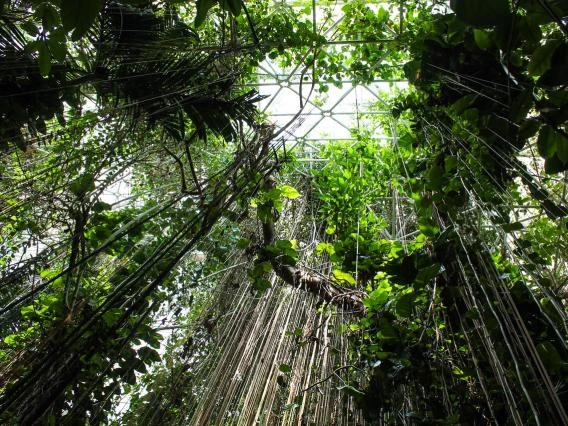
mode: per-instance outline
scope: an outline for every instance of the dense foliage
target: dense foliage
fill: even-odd
[[[371,424],[567,424],[567,387],[568,207],[566,187],[568,164],[568,49],[565,1],[454,0],[450,2],[409,1],[375,4],[356,0],[341,5],[341,20],[333,2],[322,2],[316,12],[309,3],[294,5],[234,0],[144,1],[0,0],[0,317],[0,423],[13,424],[165,424],[188,421],[210,389],[204,372],[220,350],[215,331],[237,299],[252,298],[246,309],[256,309],[277,281],[321,299],[319,315],[336,318],[335,342],[347,338],[350,348],[324,382],[340,378],[336,389],[356,401]],[[358,117],[351,139],[319,146],[319,163],[295,161],[309,148],[300,146],[291,154],[275,129],[254,107],[261,97],[249,89],[257,66],[266,59],[295,71],[316,96],[325,97],[332,86],[407,79],[411,88],[385,93],[376,109],[390,114]],[[279,396],[273,411],[282,419],[304,407],[299,401],[319,389],[310,384],[289,400]],[[337,352],[300,330],[278,325],[296,353],[311,344]],[[277,390],[289,389],[296,374],[289,364],[279,364]]]

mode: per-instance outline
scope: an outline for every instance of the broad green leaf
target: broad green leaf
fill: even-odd
[[[151,347],[146,346],[139,349],[138,350],[138,355],[144,364],[151,364],[155,362],[160,362],[161,358],[159,354],[156,350],[151,348]]]
[[[403,66],[404,73],[409,82],[413,84],[418,83],[421,78],[422,68],[422,64],[420,60],[414,60],[407,63]]]
[[[284,364],[280,364],[279,369],[280,372],[285,373],[290,373],[292,370],[291,366],[283,363]]]
[[[513,99],[510,108],[510,117],[513,121],[518,122],[526,118],[528,114],[534,103],[532,87],[529,86]]]
[[[10,334],[3,339],[4,343],[9,346],[16,346],[17,344],[19,335],[17,334]]]
[[[273,217],[272,209],[270,205],[264,204],[262,204],[258,206],[257,212],[257,216],[259,220],[263,223],[267,223],[271,221]]]
[[[557,139],[556,146],[557,155],[559,158],[563,163],[568,164],[568,138],[563,135],[559,134],[559,138]]]
[[[38,46],[38,51],[39,55],[38,60],[39,69],[42,76],[47,77],[50,73],[52,64],[51,63],[51,57],[48,46],[45,42],[41,42]]]
[[[215,4],[217,0],[196,0],[196,15],[194,23],[195,27],[200,27],[204,23],[206,18],[209,11]]]
[[[554,174],[559,173],[567,169],[568,169],[568,164],[565,164],[556,154],[545,160],[545,172],[548,174]],[[548,201],[550,200],[546,200],[544,201]]]
[[[403,294],[398,298],[396,303],[395,310],[396,314],[402,317],[407,318],[411,316],[413,304],[415,297],[414,292],[409,292]]]
[[[470,94],[463,96],[456,101],[451,105],[451,109],[454,113],[459,114],[460,114],[471,106],[472,106],[478,96],[475,94]]]
[[[420,268],[415,279],[415,284],[424,285],[430,282],[434,278],[440,274],[441,270],[441,266],[438,262],[433,264],[426,267]]]
[[[32,317],[36,316],[36,309],[34,305],[29,305],[21,308],[20,312],[23,318],[28,319],[32,318]]]
[[[271,282],[266,279],[262,278],[258,278],[253,281],[253,288],[257,291],[261,293],[265,292],[265,291],[271,287]]]
[[[531,60],[528,66],[528,71],[530,75],[534,77],[539,76],[543,74],[550,69],[552,56],[555,50],[559,45],[561,43],[560,40],[549,40],[547,43],[539,47],[535,50],[531,56]]]
[[[282,196],[289,199],[295,199],[300,197],[300,193],[294,188],[292,186],[286,185],[282,185],[280,188]]]
[[[95,189],[95,184],[93,175],[89,174],[84,174],[70,183],[69,190],[78,197],[83,197],[86,193]]]
[[[450,5],[459,19],[471,25],[479,27],[489,27],[507,23],[511,18],[511,13],[509,4],[509,0],[451,0]]]
[[[387,301],[390,297],[392,288],[389,283],[385,280],[380,283],[379,287],[371,292],[366,299],[363,300],[363,305],[370,309],[374,309],[382,307]]]
[[[444,182],[444,170],[439,165],[435,165],[431,167],[428,173],[428,179],[430,187],[435,190],[439,190],[442,189]]]
[[[474,29],[473,34],[474,32],[474,39],[477,45],[480,49],[485,50],[489,49],[492,45],[493,44],[491,38],[491,36],[487,31],[479,29]]]
[[[377,337],[381,339],[393,339],[397,337],[397,334],[395,329],[392,325],[387,319],[383,318],[380,320],[379,327],[379,332],[377,333]]]
[[[100,212],[113,209],[112,208],[112,205],[102,201],[98,201],[94,203],[92,209],[93,212]]]
[[[284,204],[281,199],[278,199],[273,201],[273,206],[275,210],[279,213],[282,213],[284,208]]]
[[[537,83],[541,86],[548,87],[562,86],[568,83],[568,44],[562,42],[554,51],[551,58],[550,67],[539,79]]]
[[[243,0],[220,0],[220,4],[223,9],[227,10],[233,14],[234,16],[238,16],[240,14]]]
[[[29,35],[35,38],[38,34],[38,27],[31,21],[24,21],[21,26],[22,29]]]
[[[502,229],[506,232],[511,232],[521,230],[524,228],[521,222],[513,222],[513,223],[505,224],[502,225]]]
[[[77,41],[84,36],[94,22],[102,7],[102,0],[61,0],[61,12],[62,20],[65,31],[69,32],[73,29],[72,40]]]
[[[265,261],[261,262],[257,262],[254,266],[250,273],[251,277],[260,277],[269,272],[272,270],[272,266],[269,261]]]
[[[60,16],[57,10],[54,5],[49,2],[42,2],[37,8],[34,16],[42,20],[42,25],[44,30],[50,30],[60,22]]]
[[[105,312],[102,316],[102,318],[105,323],[108,327],[112,327],[117,324],[123,314],[124,313],[122,309],[116,308],[111,308]]]
[[[333,275],[335,279],[341,282],[345,282],[351,285],[355,285],[356,284],[355,280],[351,274],[342,271],[338,269],[334,269],[336,270],[333,270]]]
[[[236,247],[239,249],[244,249],[250,246],[251,240],[246,238],[242,238],[237,242]]]
[[[439,233],[440,231],[439,227],[435,225],[434,221],[430,218],[420,218],[418,222],[418,225],[421,232],[428,237],[433,237]]]
[[[316,253],[317,255],[321,255],[324,251],[331,255],[335,254],[335,249],[333,245],[334,244],[329,243],[321,242],[317,244],[316,249]]]
[[[567,153],[568,138],[550,126],[547,125],[542,127],[539,133],[537,144],[539,154],[546,159],[550,159],[554,157],[554,154],[557,154],[559,159],[564,163],[568,163],[568,151]]]
[[[60,62],[64,61],[65,58],[67,53],[67,48],[65,43],[55,40],[49,39],[48,42],[49,49],[53,58]]]
[[[563,361],[560,355],[554,346],[549,342],[545,342],[538,344],[536,348],[539,355],[546,368],[553,373],[558,371],[562,367]]]
[[[446,173],[450,172],[456,168],[458,164],[458,159],[454,156],[449,156],[444,159],[444,168]]]

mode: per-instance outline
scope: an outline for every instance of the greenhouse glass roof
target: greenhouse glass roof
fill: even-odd
[[[345,19],[344,7],[348,2],[332,2],[326,1],[300,2],[274,1],[274,9],[288,7],[303,14],[314,30],[326,40],[317,46],[317,58],[313,64],[283,65],[278,59],[265,61],[259,65],[255,83],[250,83],[265,97],[258,107],[278,129],[285,129],[280,136],[280,142],[287,141],[288,145],[316,149],[316,145],[333,140],[354,140],[353,129],[363,127],[378,139],[389,139],[381,131],[374,117],[391,113],[384,100],[396,90],[408,86],[403,78],[386,78],[378,76],[362,81],[349,77],[349,62],[353,62],[362,47],[377,48],[378,44],[394,40],[398,34],[393,32],[390,39],[364,39],[361,34],[352,34],[339,30]],[[364,6],[378,13],[388,11],[391,19],[398,20],[402,10],[396,4],[381,2],[364,2]],[[342,76],[331,84],[320,77],[322,68],[333,62],[340,68],[336,77]],[[373,64],[364,64],[368,68],[377,70],[382,67],[400,68],[403,63],[395,64],[390,61],[378,61]],[[338,56],[347,60],[343,63],[337,63]]]

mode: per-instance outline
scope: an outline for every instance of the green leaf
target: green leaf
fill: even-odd
[[[395,313],[400,316],[406,318],[410,317],[412,311],[413,303],[415,299],[415,295],[413,291],[407,293],[404,293],[402,296],[398,297],[395,308]]]
[[[21,308],[20,312],[23,318],[26,319],[30,319],[37,316],[36,309],[34,305],[29,305]]]
[[[559,173],[567,169],[568,169],[568,165],[564,163],[560,159],[557,155],[555,155],[545,160],[545,172],[548,174],[554,174]],[[550,200],[546,200],[544,201],[548,201]]]
[[[286,185],[281,185],[280,188],[282,196],[289,199],[295,199],[300,197],[300,193],[294,188],[292,186]]]
[[[556,146],[557,155],[562,162],[566,164],[568,164],[568,138],[562,135],[561,134],[559,139],[557,139]]]
[[[356,282],[352,275],[348,273],[342,271],[338,269],[334,269],[336,270],[333,270],[333,275],[336,280],[341,282],[345,282],[351,285],[355,285],[357,283]]]
[[[37,18],[41,18],[42,24],[44,30],[50,30],[57,25],[60,21],[60,16],[57,10],[53,5],[48,2],[42,2],[37,8],[34,14]]]
[[[492,45],[493,44],[492,42],[491,35],[486,31],[478,29],[474,29],[473,31],[474,35],[474,39],[477,45],[480,49],[485,50],[489,49]]]
[[[393,339],[397,337],[397,334],[395,329],[387,319],[383,318],[382,318],[379,323],[379,332],[377,333],[377,337],[381,339]]]
[[[539,78],[538,83],[541,86],[548,87],[552,87],[564,85],[568,83],[568,44],[562,43],[554,50],[550,63],[550,68]]]
[[[456,168],[458,164],[458,160],[457,157],[453,156],[449,156],[444,159],[444,168],[446,173],[450,172]]]
[[[532,119],[527,119],[523,120],[520,126],[519,131],[519,138],[526,139],[533,137],[539,130],[541,125],[537,120],[530,118]]]
[[[61,0],[61,13],[63,26],[66,32],[74,30],[72,36],[72,40],[77,41],[85,35],[97,17],[102,7],[102,0]]]
[[[220,3],[221,7],[225,10],[227,10],[233,14],[234,16],[238,16],[240,14],[242,5],[242,0],[221,0]]]
[[[93,212],[95,212],[99,213],[103,211],[110,210],[112,210],[112,205],[102,201],[98,201],[94,203],[92,208]]]
[[[430,282],[434,278],[439,275],[442,269],[440,263],[436,263],[419,269],[415,279],[415,284],[424,285]]]
[[[453,103],[450,108],[454,113],[459,114],[463,113],[464,111],[473,105],[473,104],[476,100],[478,96],[475,94],[469,94],[464,96],[463,96]]]
[[[280,364],[279,369],[280,372],[285,373],[290,373],[292,370],[291,366],[287,364]]]
[[[257,291],[261,293],[265,292],[265,291],[271,287],[271,282],[263,278],[258,278],[253,281],[253,288]]]
[[[160,362],[161,358],[159,354],[156,350],[151,348],[151,347],[146,346],[139,349],[138,350],[138,355],[144,364],[151,364],[155,362]]]
[[[428,178],[429,186],[434,190],[441,190],[443,186],[444,182],[444,170],[439,165],[435,165],[428,171]]]
[[[511,232],[521,230],[524,228],[522,224],[523,223],[517,222],[512,222],[514,223],[504,224],[502,226],[503,231],[507,232]]]
[[[195,27],[200,27],[204,23],[208,13],[211,8],[216,4],[216,0],[196,0],[196,15],[194,23]]]
[[[450,5],[459,19],[471,25],[479,27],[489,27],[507,23],[511,18],[511,14],[509,4],[509,0],[451,0]]]
[[[251,243],[251,240],[246,238],[242,238],[237,242],[236,247],[239,249],[245,249],[249,247]]]
[[[334,244],[329,243],[322,242],[318,243],[315,250],[317,255],[321,255],[324,251],[331,255],[335,254],[335,249],[333,245]]]
[[[53,58],[60,62],[64,61],[65,58],[67,53],[67,48],[65,43],[50,39],[48,42],[49,49]]]
[[[257,212],[257,216],[259,220],[263,223],[268,223],[273,217],[272,210],[272,206],[266,203],[264,203],[259,206],[258,207]]]
[[[102,316],[102,318],[105,323],[108,327],[112,327],[117,324],[123,314],[123,310],[119,308],[111,308],[105,312]]]
[[[272,270],[272,266],[270,262],[268,261],[264,261],[260,262],[256,262],[253,267],[249,274],[251,277],[255,278],[264,276],[264,275]]]
[[[564,163],[568,163],[568,138],[557,130],[550,126],[547,125],[542,127],[539,133],[537,144],[538,150],[541,156],[547,160],[552,159],[557,155],[557,159]]]
[[[9,346],[16,346],[18,342],[18,339],[19,335],[17,334],[13,334],[6,336],[3,340],[5,344]]]
[[[509,115],[512,120],[518,122],[526,118],[528,114],[534,103],[532,87],[527,87],[517,96],[513,100],[510,107],[510,111]]]
[[[429,218],[419,218],[418,223],[419,228],[422,233],[428,237],[433,237],[437,235],[440,231],[439,227],[435,225],[433,219]]]
[[[539,76],[543,74],[550,69],[552,56],[554,52],[561,42],[558,40],[548,40],[547,43],[539,47],[535,50],[531,56],[531,60],[528,66],[528,71],[530,75],[534,77]]]
[[[370,309],[376,309],[381,307],[386,303],[390,296],[392,288],[386,280],[381,282],[378,288],[369,293],[368,297],[363,300],[363,305]]]
[[[85,195],[86,193],[95,189],[95,185],[94,178],[92,174],[84,174],[70,183],[69,190],[79,198]]]
[[[554,373],[559,371],[562,365],[562,359],[555,347],[549,342],[545,342],[538,344],[536,348],[539,355],[546,368],[550,371]]]
[[[38,27],[31,21],[24,21],[21,26],[22,29],[29,35],[35,38],[38,34]]]
[[[52,64],[51,63],[51,57],[48,46],[44,41],[38,45],[38,51],[39,55],[38,60],[39,69],[42,76],[46,77],[50,74]]]

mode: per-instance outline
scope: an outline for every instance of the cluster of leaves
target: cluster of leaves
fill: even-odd
[[[352,277],[358,274],[361,282],[372,279],[385,258],[391,251],[395,252],[398,248],[392,248],[389,241],[376,239],[378,235],[386,228],[388,222],[384,214],[379,213],[386,204],[379,199],[392,186],[398,186],[387,166],[395,160],[391,153],[377,145],[369,142],[368,135],[360,134],[356,142],[344,142],[324,147],[321,152],[328,160],[325,166],[314,173],[316,185],[315,189],[316,197],[320,202],[318,211],[325,227],[325,237],[329,242],[324,241],[318,245],[317,252],[321,253],[326,252],[338,268],[335,274],[342,281],[354,284],[354,278],[346,278],[345,273]],[[357,252],[364,255],[357,258]]]
[[[483,352],[484,340],[470,330],[480,323],[485,324],[501,363],[507,371],[515,371],[515,365],[510,362],[510,349],[503,345],[503,332],[497,324],[518,312],[528,312],[524,324],[549,375],[561,381],[566,373],[562,366],[567,353],[557,335],[565,312],[561,301],[565,262],[551,247],[565,240],[566,207],[564,193],[552,180],[541,179],[517,157],[522,151],[532,157],[532,144],[536,144],[548,175],[566,170],[563,151],[566,147],[565,81],[562,47],[564,43],[563,24],[552,23],[555,17],[535,2],[521,2],[519,10],[511,11],[508,2],[486,2],[484,9],[470,2],[456,2],[452,4],[456,14],[433,15],[418,29],[416,42],[411,47],[416,58],[404,68],[408,77],[418,90],[396,105],[393,112],[398,117],[411,117],[413,127],[402,133],[398,146],[416,151],[405,167],[417,209],[419,228],[433,240],[431,244],[444,268],[444,278],[436,280],[438,288],[445,287],[440,294],[447,320],[448,340],[455,342],[464,357],[470,353],[479,360],[488,358]],[[463,301],[463,280],[476,278],[484,266],[474,262],[467,271],[458,271],[450,260],[476,253],[489,264],[487,241],[500,240],[498,229],[505,233],[523,231],[524,225],[511,217],[527,218],[511,207],[515,203],[537,209],[539,220],[532,222],[522,238],[516,239],[511,261],[494,254],[492,268],[499,269],[504,286],[514,300],[514,306],[502,313],[492,311],[491,303],[480,303],[475,310],[468,309]],[[492,231],[480,230],[474,223],[480,219],[462,213],[473,199],[482,202],[485,217]],[[519,409],[530,417],[532,403],[544,407],[548,399],[532,389],[524,396],[519,396]],[[498,423],[507,421],[506,402],[491,394],[488,400]],[[491,373],[477,365],[477,376],[491,390],[501,386]],[[440,233],[438,217],[457,226],[453,233]],[[475,288],[473,298],[483,300],[486,294]],[[524,371],[520,380],[539,384]],[[460,371],[471,372],[471,363],[459,366]],[[566,14],[554,4],[555,14],[562,16]],[[465,240],[468,254],[461,250]],[[502,253],[507,249],[495,247]]]
[[[65,108],[78,115],[82,110],[83,95],[92,95],[95,91],[99,105],[115,107],[122,102],[122,113],[146,120],[150,127],[160,126],[171,136],[181,140],[192,126],[187,125],[190,120],[200,137],[204,137],[206,128],[230,140],[235,138],[236,130],[232,120],[238,117],[250,123],[254,118],[253,103],[259,99],[254,93],[242,93],[230,98],[225,91],[238,76],[216,68],[223,59],[214,54],[202,54],[188,49],[199,41],[197,33],[183,21],[173,4],[161,10],[150,2],[136,2],[132,4],[111,2],[102,9],[96,11],[96,24],[81,17],[90,10],[77,6],[67,14],[75,17],[75,31],[81,28],[81,35],[90,28],[89,35],[73,43],[72,53],[51,66],[50,57],[46,58],[31,51],[29,45],[53,43],[49,38],[65,32],[64,25],[55,19],[53,31],[41,29],[37,40],[29,42],[25,30],[31,25],[27,19],[43,19],[38,15],[19,10],[26,18],[19,22],[9,15],[1,17],[8,24],[2,38],[6,48],[2,55],[11,65],[0,72],[0,86],[4,95],[0,104],[0,114],[9,124],[2,126],[2,149],[6,150],[12,142],[24,150],[33,141],[29,136],[45,135],[55,116],[61,125],[66,123]],[[39,2],[32,11],[52,10],[51,14],[57,15],[57,5],[49,2]],[[47,44],[40,52],[51,52]],[[28,136],[20,130],[27,127]],[[156,96],[151,93],[167,94],[167,96]],[[91,7],[100,2],[88,2]]]
[[[420,90],[420,104],[425,105],[431,118],[435,116],[463,140],[466,146],[476,146],[476,138],[481,137],[490,151],[485,155],[493,157],[496,181],[498,185],[509,179],[509,159],[525,147],[534,135],[538,136],[537,147],[544,160],[546,173],[556,173],[568,169],[566,122],[566,59],[565,24],[555,24],[555,16],[563,16],[568,12],[555,2],[547,11],[536,1],[521,2],[515,10],[511,10],[508,1],[483,2],[484,6],[465,1],[456,1],[454,5],[455,14],[434,15],[417,30],[414,43],[409,46],[414,59],[405,66],[406,77]],[[410,105],[416,110],[418,103],[410,99],[407,104],[400,104],[398,112]]]
[[[254,290],[261,293],[271,287],[271,282],[267,279],[268,275],[273,269],[275,264],[281,264],[293,266],[297,264],[299,257],[296,240],[277,240],[273,242],[265,241],[258,253],[258,255],[254,262],[253,268],[249,272],[249,276]],[[251,201],[251,206],[256,208],[258,220],[264,224],[269,224],[273,227],[276,220],[284,210],[285,204],[285,200],[293,200],[300,197],[300,193],[290,185],[283,184],[277,186],[266,188],[259,192],[258,196]],[[243,239],[238,246],[241,248],[246,248],[250,246],[251,240]]]
[[[152,324],[158,314],[187,283],[175,275],[188,272],[179,262],[221,217],[234,222],[239,214],[229,208],[241,192],[252,191],[256,183],[244,176],[262,172],[263,160],[246,170],[243,154],[236,155],[237,143],[227,149],[227,144],[243,137],[247,125],[256,121],[255,94],[229,91],[240,69],[217,54],[196,52],[197,34],[182,18],[176,7],[185,2],[89,2],[89,6],[67,1],[1,2],[0,58],[10,64],[0,71],[1,148],[2,192],[6,197],[0,203],[0,240],[2,285],[0,364],[3,374],[0,391],[1,421],[71,423],[106,422],[116,396],[135,386],[148,367],[160,361],[161,336]],[[214,162],[209,151],[203,152],[198,141],[208,139],[208,148],[219,151]],[[235,232],[211,234],[210,238],[239,240]],[[224,258],[228,249],[219,243],[211,257]],[[233,8],[241,2],[220,2]],[[226,177],[230,174],[233,179],[231,189]],[[195,2],[190,3],[193,21]],[[13,10],[4,14],[8,2]]]
[[[416,421],[450,424],[477,424],[492,416],[501,424],[509,418],[507,403],[499,392],[500,382],[492,373],[483,335],[471,331],[479,328],[479,324],[486,324],[502,366],[509,372],[516,371],[499,325],[505,316],[528,311],[526,326],[549,375],[563,381],[565,352],[557,334],[563,318],[553,306],[560,300],[527,287],[535,272],[554,261],[564,264],[549,248],[559,227],[548,219],[533,223],[519,244],[518,259],[522,259],[523,272],[512,262],[490,255],[485,240],[495,241],[496,234],[479,229],[475,223],[480,218],[467,212],[466,206],[472,206],[468,186],[475,185],[481,195],[498,194],[491,182],[478,180],[478,174],[472,174],[462,153],[451,155],[440,140],[438,144],[427,143],[435,133],[420,132],[421,127],[400,122],[396,147],[378,148],[377,142],[366,140],[358,142],[366,149],[349,150],[343,145],[327,147],[328,162],[317,174],[316,186],[321,204],[319,210],[329,236],[335,240],[318,244],[319,253],[327,253],[333,263],[359,278],[358,284],[367,290],[368,297],[364,300],[368,315],[347,327],[357,343],[353,356],[370,369],[372,377],[362,393],[355,378],[350,389],[370,417],[380,418],[387,412],[401,412]],[[407,198],[413,207],[407,215],[415,218],[414,224],[402,234],[417,235],[411,240],[402,241],[385,239],[389,217],[388,210],[374,227],[367,230],[360,220],[381,197],[393,197],[393,189],[397,189],[399,198]],[[472,290],[478,307],[473,309],[464,302],[466,287],[486,268],[494,270],[515,301],[505,313],[497,313],[483,291],[477,287]],[[523,229],[518,222],[509,222],[510,209],[504,209],[497,196],[495,205],[487,204],[487,211],[495,210],[494,221],[505,233]],[[356,185],[362,174],[345,177],[345,170],[363,170],[364,156],[369,158],[368,165],[378,182],[368,181],[366,186],[377,190],[366,192]],[[530,391],[531,402],[519,397],[518,409],[529,416],[532,402],[544,407],[548,402],[536,391]],[[490,391],[490,395],[483,395],[481,380]],[[552,288],[546,277],[539,278],[547,288]],[[443,222],[454,224],[444,230]],[[531,377],[523,375],[522,380],[533,381]],[[539,252],[544,257],[535,264]],[[409,394],[412,402],[404,406]],[[469,264],[465,271],[459,264]],[[337,215],[345,210],[351,214]],[[385,176],[391,184],[385,186]],[[356,233],[358,218],[360,231]]]

